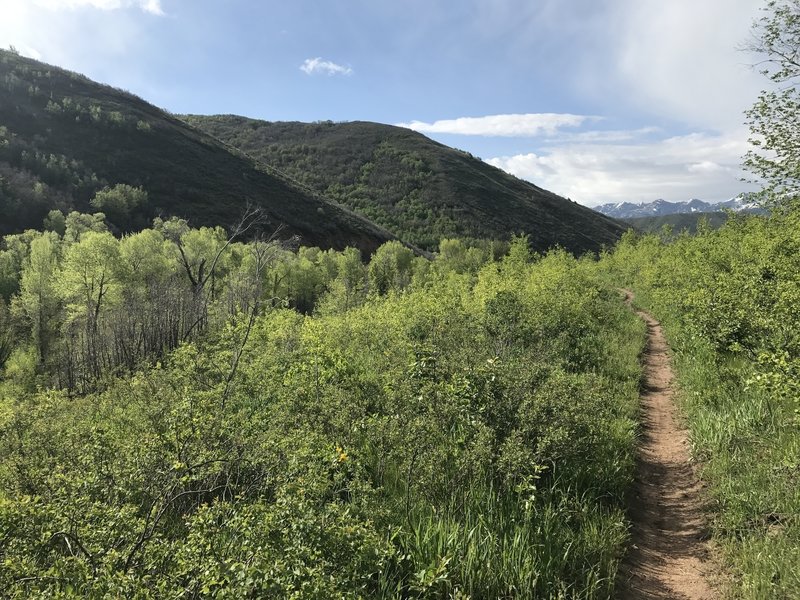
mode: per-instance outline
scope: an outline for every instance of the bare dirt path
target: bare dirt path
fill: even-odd
[[[641,436],[636,465],[636,479],[629,506],[629,515],[633,523],[631,545],[618,577],[616,597],[625,600],[641,599],[710,600],[718,597],[709,584],[711,573],[702,499],[702,485],[693,470],[689,457],[687,433],[678,423],[673,394],[673,373],[667,345],[659,323],[644,311],[636,312],[646,322],[648,331],[647,345],[643,357],[643,384],[640,399]],[[631,303],[632,293],[625,290],[626,302]]]

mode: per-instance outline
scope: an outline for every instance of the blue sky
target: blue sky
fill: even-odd
[[[605,202],[701,199],[722,201],[750,188],[741,182],[740,159],[748,147],[743,112],[767,83],[749,67],[754,58],[737,49],[747,41],[751,23],[758,15],[762,0],[282,0],[0,0],[0,46],[14,45],[22,53],[134,92],[171,112],[204,114],[231,113],[270,120],[369,120],[411,127],[447,144],[465,150],[538,185],[590,206]]]

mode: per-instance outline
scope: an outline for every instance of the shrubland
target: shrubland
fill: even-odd
[[[767,0],[746,48],[759,55],[758,69],[770,82],[746,114],[752,145],[743,162],[762,189],[755,197],[772,212],[768,218],[734,215],[717,232],[701,226],[697,236],[636,236],[629,233],[602,262],[615,278],[637,289],[639,301],[661,318],[675,355],[682,406],[690,432],[693,453],[709,486],[708,494],[712,536],[722,561],[724,590],[731,596],[745,598],[796,598],[800,592],[800,485],[800,222],[797,115],[800,110],[800,64],[797,59],[800,46],[800,2],[796,0]]]
[[[673,350],[680,405],[689,428],[692,454],[706,483],[711,532],[723,568],[723,587],[735,598],[793,597],[798,589],[798,381],[800,341],[800,210],[788,202],[769,216],[733,216],[717,231],[701,225],[697,234],[628,235],[598,261],[557,251],[533,255],[523,237],[510,244],[443,240],[433,260],[416,256],[399,242],[387,242],[365,265],[356,249],[290,248],[257,236],[244,244],[221,229],[193,229],[181,220],[155,221],[153,228],[115,239],[105,228],[103,215],[50,214],[47,229],[5,237],[0,255],[0,457],[0,586],[8,596],[491,598],[530,597],[607,598],[613,595],[615,573],[628,537],[624,498],[632,477],[643,326],[622,303],[617,287],[631,286],[639,303],[660,318]]]
[[[800,9],[797,0],[770,0],[755,30],[755,49],[767,56],[765,73],[783,88],[763,93],[747,116],[755,139],[744,164],[765,183],[761,199],[770,216],[730,216],[718,231],[699,224],[697,234],[627,235],[598,261],[556,250],[534,255],[526,238],[504,242],[425,239],[438,253],[429,261],[397,241],[363,244],[373,254],[366,265],[358,249],[289,248],[252,230],[247,243],[237,239],[259,219],[250,213],[233,233],[218,227],[193,228],[180,218],[157,219],[150,229],[115,237],[149,202],[144,189],[130,184],[111,187],[80,162],[53,151],[28,152],[7,128],[0,128],[0,151],[13,152],[0,167],[0,204],[32,223],[48,212],[43,231],[29,230],[2,238],[0,259],[0,591],[9,598],[47,597],[216,598],[609,598],[628,535],[624,499],[633,475],[643,324],[622,304],[619,286],[635,289],[637,301],[662,321],[676,366],[679,402],[690,433],[692,454],[706,482],[713,547],[722,561],[724,593],[741,598],[794,598],[800,589],[800,441],[800,209],[797,204],[796,121]],[[104,121],[106,113],[68,101],[48,102],[31,79],[35,118]],[[45,82],[53,77],[4,54],[2,64],[13,64],[3,88],[18,93],[22,74]],[[161,128],[111,112],[106,115],[112,127],[132,125],[145,139]],[[344,197],[357,202],[372,172],[368,169]],[[95,215],[71,211],[73,194],[89,199]],[[409,161],[410,174],[427,177],[424,165]],[[319,238],[341,248],[343,239],[332,232]],[[300,213],[326,221],[324,210]]]
[[[465,598],[542,597],[609,598],[627,534],[623,497],[632,476],[642,325],[598,275],[595,262],[558,251],[534,256],[523,237],[506,246],[445,240],[433,262],[416,256],[398,242],[387,243],[364,265],[355,249],[337,252],[305,247],[292,252],[270,240],[232,241],[221,229],[193,229],[174,219],[117,240],[104,230],[102,215],[64,216],[64,230],[6,236],[2,253],[0,448],[0,586],[9,597],[442,597]]]

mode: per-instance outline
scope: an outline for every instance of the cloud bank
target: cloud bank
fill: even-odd
[[[695,197],[710,201],[728,199],[754,187],[742,182],[741,157],[748,148],[744,131],[725,134],[706,134],[696,133],[649,142],[623,143],[582,143],[558,145],[541,151],[486,159],[489,164],[588,206],[621,201],[639,202],[652,201],[658,198],[676,201]]]
[[[306,59],[300,67],[300,70],[309,75],[321,74],[330,76],[337,75],[351,75],[353,72],[352,68],[335,63],[331,61],[324,60],[320,57]]]
[[[504,114],[479,117],[464,117],[446,120],[439,120],[429,123],[418,121],[414,121],[407,123],[398,123],[397,126],[424,133],[433,133],[481,136],[514,137],[534,137],[542,135],[549,136],[555,135],[562,127],[577,127],[589,120],[596,120],[596,117],[563,113],[528,113],[526,114]]]

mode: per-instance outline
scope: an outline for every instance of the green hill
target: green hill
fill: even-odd
[[[331,123],[267,122],[236,116],[192,116],[184,117],[186,121],[263,162],[283,171],[328,198],[372,220],[406,240],[428,249],[434,249],[442,237],[490,238],[507,239],[511,233],[527,233],[535,250],[543,250],[558,244],[572,252],[595,251],[605,244],[611,245],[625,229],[618,222],[506,173],[464,152],[447,147],[408,129],[367,122]]]
[[[90,81],[86,77],[0,50],[0,235],[40,226],[49,209],[91,211],[89,200],[103,187],[120,183],[142,187],[148,192],[148,203],[138,208],[125,222],[114,223],[120,231],[144,228],[155,215],[186,217],[192,225],[228,225],[237,221],[248,204],[263,207],[273,228],[283,223],[285,235],[299,235],[303,244],[340,248],[351,244],[368,253],[393,236],[365,219],[327,201],[278,172],[260,164],[171,115],[126,92]]]

